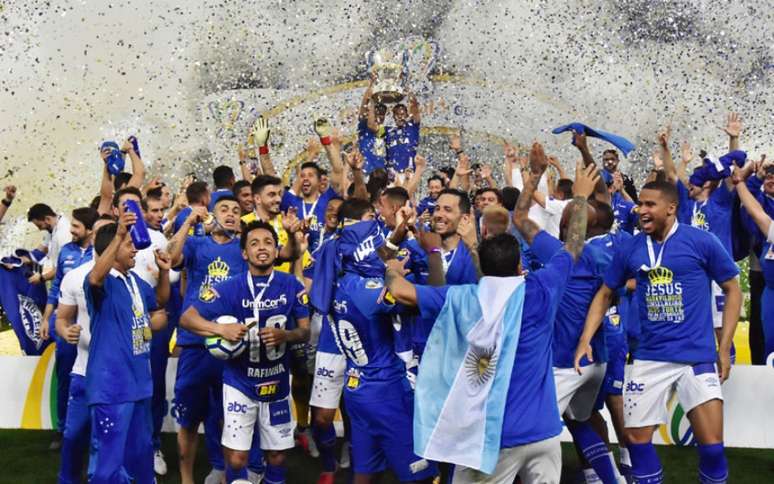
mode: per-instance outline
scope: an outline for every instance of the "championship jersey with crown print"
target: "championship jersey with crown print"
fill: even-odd
[[[652,252],[648,248],[648,235],[641,233],[616,247],[614,258],[605,275],[604,281],[607,286],[615,290],[625,285],[628,279],[635,278],[637,282],[635,297],[639,310],[639,319],[641,323],[641,334],[638,346],[633,352],[636,359],[674,362],[691,364],[715,362],[716,351],[711,308],[711,282],[724,283],[739,273],[737,266],[716,236],[706,231],[680,223],[674,232],[661,243],[651,241]]]
[[[182,308],[183,312],[198,299],[205,300],[214,296],[210,291],[211,287],[231,277],[246,272],[246,263],[242,256],[239,239],[235,238],[224,244],[217,243],[209,236],[204,237],[190,237],[186,240],[183,250],[184,261],[187,277],[187,286]],[[190,345],[203,344],[203,337],[194,334],[181,326],[178,330],[177,343],[181,345]]]

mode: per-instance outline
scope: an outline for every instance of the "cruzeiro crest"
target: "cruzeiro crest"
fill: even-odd
[[[480,386],[484,385],[491,379],[495,372],[499,352],[495,346],[487,348],[477,347],[471,345],[465,357],[464,368],[469,381],[476,386]]]
[[[42,315],[34,300],[27,296],[20,294],[18,295],[20,319],[24,328],[25,333],[30,341],[34,342],[36,349],[40,349],[43,343],[40,334],[40,328],[42,320]]]

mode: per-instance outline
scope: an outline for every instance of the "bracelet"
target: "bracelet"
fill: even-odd
[[[462,154],[463,152],[464,154],[464,150],[462,149],[458,149],[460,150],[455,150],[455,154],[458,156]]]
[[[239,160],[239,164],[240,166],[246,164],[246,161],[244,160]]]
[[[399,249],[399,247],[397,246],[388,239],[387,239],[385,244],[389,250],[398,251]]]
[[[3,198],[0,202],[1,203],[7,208],[11,206],[12,202],[12,200],[4,199]]]
[[[259,154],[261,155],[265,155],[269,153],[269,150],[268,145],[264,145],[259,147]]]
[[[429,250],[429,254],[442,254],[442,250],[441,249],[437,247],[434,247]]]
[[[331,144],[331,137],[329,136],[323,136],[325,137],[320,137],[320,141],[322,145],[326,146]]]

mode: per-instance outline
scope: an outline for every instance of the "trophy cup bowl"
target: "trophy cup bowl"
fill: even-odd
[[[371,66],[370,71],[375,77],[372,95],[377,102],[384,104],[390,104],[400,102],[405,96],[405,90],[403,84],[403,77],[405,56],[400,53],[392,53],[385,50],[379,50],[372,54],[369,59]]]

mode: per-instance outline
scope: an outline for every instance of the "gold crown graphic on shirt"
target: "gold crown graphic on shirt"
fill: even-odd
[[[230,269],[228,265],[219,257],[207,266],[208,271],[208,275],[213,278],[227,278],[229,274]]]
[[[707,224],[707,222],[706,217],[704,213],[698,212],[698,213],[694,214],[692,218],[691,225],[694,227],[700,228],[704,228]]]
[[[648,272],[648,277],[651,285],[653,286],[671,284],[673,280],[673,272],[666,267],[660,266],[653,269]]]

